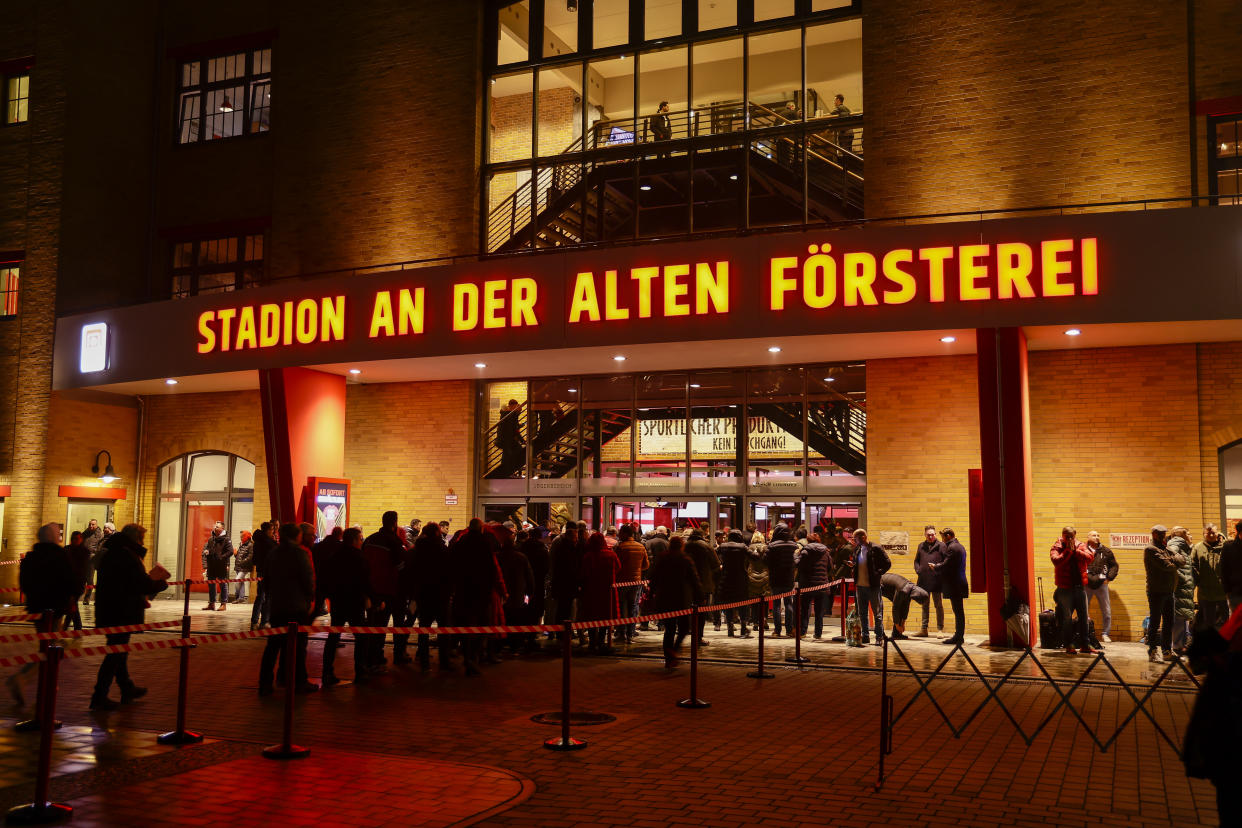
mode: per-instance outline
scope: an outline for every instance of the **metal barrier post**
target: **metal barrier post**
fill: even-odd
[[[567,620],[563,622],[561,637],[562,651],[562,691],[561,736],[546,739],[543,747],[553,750],[564,751],[581,749],[587,747],[587,741],[570,737],[570,683],[572,651],[572,623]]]
[[[47,659],[46,681],[41,689],[43,722],[41,729],[34,802],[10,809],[6,817],[6,824],[25,825],[48,824],[68,820],[72,815],[73,809],[68,804],[49,802],[49,782],[53,731],[55,727],[55,704],[59,662],[63,652],[61,646],[49,646],[46,651]]]
[[[285,675],[286,693],[282,744],[265,747],[262,752],[265,757],[273,759],[289,759],[304,758],[310,754],[309,748],[292,744],[292,734],[294,715],[294,699],[296,691],[295,665],[297,654],[298,623],[287,624],[285,657]]]
[[[38,662],[37,673],[37,683],[34,714],[32,718],[17,722],[13,728],[18,732],[32,732],[41,729],[44,725],[43,709],[45,701],[45,693],[47,681],[47,661]],[[44,610],[39,621],[36,625],[36,630],[45,633],[52,632],[55,624],[55,613],[51,610]],[[39,643],[39,650],[46,655],[52,645],[52,640],[43,638]],[[52,718],[51,725],[55,729],[60,729],[63,723]]]
[[[774,678],[774,674],[764,671],[764,642],[765,638],[764,633],[766,625],[766,610],[764,597],[760,597],[757,603],[759,616],[755,625],[758,629],[759,636],[758,641],[758,662],[756,671],[749,672],[747,676],[751,678],[760,679],[767,679]]]
[[[840,609],[840,626],[841,630],[839,636],[834,636],[831,640],[834,642],[844,642],[846,639],[846,617],[848,601],[848,582],[843,579],[840,585],[841,608]]]
[[[803,633],[801,628],[802,622],[801,588],[799,584],[795,582],[794,589],[794,621],[793,625],[787,625],[787,629],[792,626],[794,634],[794,656],[786,658],[787,662],[801,665],[811,660],[800,655],[800,644]]]
[[[880,743],[878,771],[874,789],[878,792],[882,787],[884,776],[884,758],[887,752],[891,752],[891,735],[888,731],[891,712],[891,700],[887,693],[887,662],[888,636],[882,636],[882,662],[881,685],[880,726],[879,736]]]
[[[189,616],[190,612],[190,590],[192,582],[192,579],[188,578],[184,580],[183,590],[184,596],[183,616]]]
[[[697,603],[692,605],[690,618],[691,628],[691,654],[690,677],[690,697],[677,702],[677,706],[689,709],[698,709],[710,707],[710,703],[698,698],[697,693],[698,652],[700,635],[699,630],[699,609]]]
[[[178,702],[175,730],[157,736],[157,743],[168,745],[181,745],[201,742],[204,738],[201,734],[186,730],[186,712],[188,701],[189,662],[191,645],[184,645],[180,648]],[[189,638],[191,621],[187,611],[182,618],[181,636],[183,640]]]

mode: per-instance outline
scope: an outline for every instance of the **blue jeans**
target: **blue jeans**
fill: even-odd
[[[873,609],[876,621],[875,640],[878,644],[884,636],[884,627],[883,604],[881,590],[879,586],[872,587],[856,585],[856,604],[861,626],[861,641],[866,642],[869,636],[869,616],[867,611],[868,605]]]
[[[619,610],[621,617],[628,618],[636,617],[638,613],[639,598],[642,586],[621,587],[618,591]],[[618,625],[617,631],[626,639],[633,639],[635,632],[635,623]]]
[[[773,626],[773,635],[781,635],[783,617],[787,634],[793,635],[796,627],[793,610],[793,599],[791,595],[772,602]]]

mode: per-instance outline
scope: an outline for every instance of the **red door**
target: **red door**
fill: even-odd
[[[205,579],[206,575],[202,566],[202,548],[209,537],[216,521],[223,521],[225,517],[225,506],[219,503],[203,503],[191,501],[186,508],[185,553],[183,571],[194,580]],[[194,584],[190,590],[194,592],[207,592],[207,584]]]

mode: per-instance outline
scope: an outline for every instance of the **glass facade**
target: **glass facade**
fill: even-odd
[[[804,366],[653,373],[484,382],[480,384],[479,494],[483,496],[590,498],[648,493],[666,496],[702,494],[755,494],[773,502],[839,492],[860,493],[865,486],[866,444],[865,366],[861,362]]]
[[[154,558],[172,573],[174,580],[203,577],[201,551],[216,521],[223,521],[235,548],[241,545],[241,532],[255,530],[254,500],[255,466],[249,460],[226,453],[206,451],[189,453],[165,462],[157,470],[158,487],[154,539]],[[196,585],[193,589],[205,591],[206,586]]]
[[[1210,117],[1208,130],[1211,142],[1209,149],[1209,194],[1216,197],[1213,203],[1224,205],[1242,205],[1242,116]]]
[[[861,9],[856,2],[805,3],[783,0],[739,4],[730,0],[596,0],[580,14],[553,0],[526,0],[493,8],[489,19],[499,46],[488,62],[488,138],[484,156],[482,248],[489,252],[561,247],[645,237],[685,236],[708,231],[846,221],[862,217],[863,155]]]

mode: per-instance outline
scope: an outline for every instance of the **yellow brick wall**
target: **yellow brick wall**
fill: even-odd
[[[1202,526],[1210,521],[1224,528],[1224,516],[1221,512],[1219,449],[1242,438],[1242,409],[1239,405],[1237,385],[1242,373],[1242,342],[1221,343],[1207,343],[1198,345],[1198,387],[1201,485],[1203,508],[1203,521],[1196,525],[1186,525],[1197,537]]]
[[[368,533],[378,528],[383,511],[396,510],[403,525],[416,516],[424,521],[449,519],[454,530],[464,525],[471,515],[474,468],[474,387],[471,381],[374,384],[351,384],[347,391],[345,465],[345,476],[352,480],[350,523],[361,523]],[[459,497],[457,506],[445,506],[444,496],[451,490]]]
[[[866,527],[873,535],[881,530],[904,531],[910,534],[910,555],[893,557],[893,570],[915,581],[913,555],[926,524],[953,528],[970,555],[967,469],[980,467],[976,367],[974,356],[959,356],[874,360],[867,363],[868,454]],[[974,594],[965,602],[969,635],[985,629],[986,595]],[[946,624],[952,628],[951,611],[945,602]],[[919,623],[921,610],[914,609],[913,624]]]
[[[1081,541],[1094,528],[1107,544],[1109,533],[1143,533],[1156,523],[1187,526],[1198,540],[1204,503],[1201,484],[1196,345],[1164,346],[1035,352],[1030,355],[1031,436],[1036,576],[1043,576],[1046,599],[1052,607],[1053,573],[1048,551],[1066,523],[1076,526]],[[1141,549],[1116,549],[1121,574],[1111,587],[1114,639],[1136,639],[1147,611]],[[1101,619],[1092,607],[1098,628]]]
[[[47,439],[46,469],[44,481],[42,522],[66,522],[68,500],[58,495],[60,485],[125,488],[127,497],[115,503],[114,522],[119,527],[134,521],[137,475],[138,411],[131,398],[119,397],[111,404],[67,398],[60,393],[53,393],[50,406]],[[96,454],[101,450],[109,451],[119,480],[107,485],[90,473]],[[65,526],[66,542],[70,532],[84,528],[80,526]],[[107,461],[105,456],[101,461],[101,468]],[[26,545],[34,541],[26,539]]]

